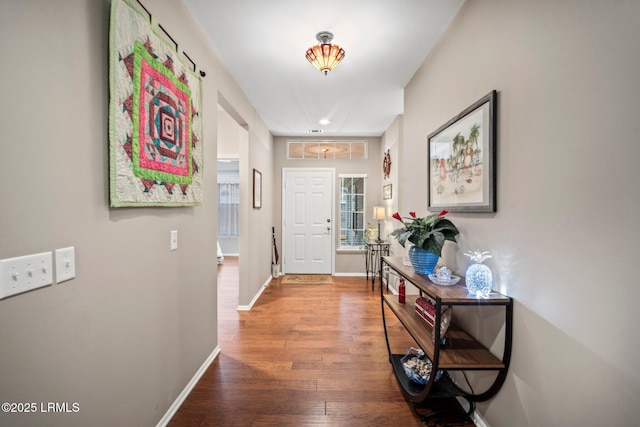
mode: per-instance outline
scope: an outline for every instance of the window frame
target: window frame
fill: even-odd
[[[368,160],[368,154],[369,142],[367,139],[361,140],[334,140],[314,139],[310,140],[302,139],[291,139],[286,141],[286,156],[287,160],[350,160],[355,161]],[[335,157],[336,151],[336,144],[342,145],[349,144],[349,157]],[[363,158],[353,157],[353,153],[352,144],[363,144]],[[290,153],[292,145],[296,145],[301,144],[302,157],[292,157]],[[306,149],[305,147],[311,147],[316,146],[312,151],[316,152],[311,156],[305,155]],[[332,147],[331,154],[328,155],[321,150],[322,146]]]
[[[366,200],[367,184],[367,174],[338,174],[338,236],[336,250],[340,252],[358,251],[362,251],[364,244],[364,238],[366,230],[367,218]],[[355,178],[362,178],[363,182],[362,193],[362,211],[354,210],[347,211],[353,213],[362,213],[362,230],[361,228],[362,241],[357,244],[343,245],[342,232],[343,228],[342,217],[343,212],[342,203],[344,184],[344,179],[352,179]],[[349,196],[360,195],[360,193],[350,193]],[[361,229],[352,229],[356,231]]]

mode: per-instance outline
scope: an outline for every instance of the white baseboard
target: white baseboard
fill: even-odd
[[[220,353],[221,349],[218,345],[207,358],[183,390],[179,395],[159,422],[158,421],[157,427],[166,427],[179,408],[210,365]]]
[[[269,284],[273,277],[270,274],[267,279],[262,286],[259,291],[248,305],[239,305],[237,308],[238,311],[250,311],[253,306],[255,303],[259,298]]]
[[[348,272],[340,273],[337,272],[333,274],[334,276],[353,277],[364,277],[367,275],[364,273],[358,273],[360,272],[350,273]]]

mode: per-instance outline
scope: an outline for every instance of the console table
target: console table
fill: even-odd
[[[381,263],[380,261],[383,256],[389,256],[389,251],[390,243],[384,242],[369,241],[365,240],[366,253],[365,256],[366,276],[368,281],[371,274],[372,288],[373,291],[375,284],[375,278],[381,270]],[[382,283],[382,275],[381,278]]]
[[[468,292],[463,278],[454,286],[440,286],[430,281],[427,276],[416,273],[410,266],[405,266],[400,257],[381,257],[380,274],[385,266],[418,288],[420,295],[426,296],[435,302],[435,325],[440,325],[442,308],[448,306],[475,306],[477,310],[502,307],[504,327],[504,348],[501,357],[495,356],[487,348],[452,321],[446,333],[446,341],[441,339],[439,327],[433,328],[415,312],[414,305],[417,296],[406,295],[406,303],[400,303],[397,296],[383,292],[381,283],[382,318],[390,363],[403,392],[411,403],[413,411],[424,422],[437,414],[420,414],[416,408],[416,404],[432,398],[460,396],[469,402],[468,416],[473,410],[476,402],[485,401],[495,396],[505,381],[510,360],[512,344],[513,299],[494,291],[486,298],[476,296]],[[432,373],[427,383],[422,385],[412,381],[406,376],[401,360],[405,354],[392,354],[385,317],[385,311],[391,311],[432,362]],[[453,382],[447,371],[467,371],[470,370],[493,371],[495,375],[493,382],[480,392],[465,391]],[[435,373],[439,370],[445,371],[439,380],[435,382]]]

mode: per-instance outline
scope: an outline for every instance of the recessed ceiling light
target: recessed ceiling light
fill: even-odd
[[[321,119],[320,121],[319,119],[319,124],[323,125],[327,125],[331,123],[330,120],[326,119]]]

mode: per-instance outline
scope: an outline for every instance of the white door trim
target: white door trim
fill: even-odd
[[[286,190],[285,186],[287,173],[290,172],[302,172],[327,171],[331,172],[331,225],[330,242],[331,274],[335,276],[335,259],[336,249],[335,238],[336,234],[335,223],[335,201],[336,197],[335,192],[336,173],[335,168],[282,168],[281,185],[281,204],[281,236],[280,240],[282,243],[282,258],[283,262],[286,254],[285,220],[286,216],[285,212]],[[281,274],[286,274],[286,264],[282,262],[281,269]]]

